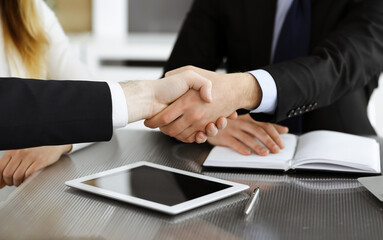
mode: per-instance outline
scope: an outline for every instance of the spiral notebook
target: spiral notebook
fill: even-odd
[[[217,146],[213,148],[202,166],[209,167],[244,168],[267,169],[282,170],[286,171],[290,169],[303,169],[366,173],[377,174],[381,172],[380,155],[380,151],[378,142],[371,138],[364,137],[332,131],[321,131],[311,132],[298,136],[289,133],[281,135],[286,147],[277,154],[270,154],[267,156],[261,156],[254,154],[247,156],[242,155],[229,148]]]

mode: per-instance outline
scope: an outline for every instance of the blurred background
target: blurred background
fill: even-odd
[[[170,53],[176,38],[176,35],[193,0],[75,0],[47,0],[48,5],[54,10],[64,29],[70,38],[74,49],[80,57],[98,77],[116,81],[127,80],[158,79],[162,74],[162,68]]]
[[[173,45],[184,18],[193,0],[62,0],[45,0],[54,11],[69,37],[74,50],[78,55],[90,68],[97,78],[116,81],[156,79],[162,77],[162,68],[170,54]],[[379,135],[383,137],[383,107],[376,103],[383,103],[383,90],[381,88],[375,91],[369,106],[369,115],[372,122]],[[131,127],[143,127],[139,124]]]

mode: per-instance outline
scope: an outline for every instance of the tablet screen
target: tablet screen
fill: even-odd
[[[220,183],[172,172],[148,166],[140,166],[135,168],[130,169],[112,174],[82,182],[82,183],[104,189],[162,204],[170,206],[176,205],[184,202],[231,187],[232,186]]]

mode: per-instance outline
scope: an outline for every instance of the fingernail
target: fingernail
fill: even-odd
[[[214,136],[218,134],[218,130],[215,126],[214,128],[211,128],[209,132],[209,135],[207,136]]]
[[[269,153],[270,152],[266,149],[262,148],[260,151],[261,154],[265,154],[265,155]]]
[[[279,144],[282,150],[285,146],[285,145],[283,141],[279,142]]]
[[[277,145],[274,145],[272,148],[272,152],[276,153],[279,152],[280,149],[279,148]]]
[[[196,142],[200,144],[200,143],[204,143],[206,140],[204,138],[198,137],[197,139],[196,137]]]

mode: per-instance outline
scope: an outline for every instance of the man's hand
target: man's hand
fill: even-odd
[[[268,155],[270,153],[277,153],[284,148],[284,144],[280,134],[284,134],[288,132],[288,128],[280,125],[256,121],[252,119],[250,115],[246,114],[238,117],[238,119],[228,121],[228,126],[214,137],[208,138],[208,142],[213,145],[229,147],[243,155],[250,155],[252,151],[259,155],[264,156]],[[261,146],[260,141],[265,147]]]
[[[240,108],[256,108],[260,103],[262,95],[258,82],[252,75],[247,73],[221,74],[189,66],[174,70],[166,74],[166,76],[174,76],[181,73],[189,71],[197,72],[200,75],[212,81],[213,87],[212,94],[214,102],[208,103],[201,100],[197,91],[190,91],[183,96],[159,114],[152,118],[145,121],[145,126],[153,128],[160,127],[160,130],[166,134],[185,142],[192,142],[196,140],[195,136],[200,131],[204,131],[205,127],[208,123],[213,122],[220,117],[228,117],[236,110]]]
[[[212,87],[211,81],[192,70],[188,70],[166,76],[164,79],[151,81],[133,81],[124,83],[120,83],[125,94],[129,117],[129,123],[139,120],[149,118],[161,111],[181,96],[191,89],[199,91],[199,100],[208,103],[212,101],[211,91]],[[208,136],[210,137],[214,136],[218,133],[218,129],[223,129],[227,124],[227,119],[221,117],[205,125],[204,129],[198,134],[199,143],[205,142]],[[233,114],[229,117],[235,118],[237,114]]]
[[[30,176],[35,172],[52,164],[59,160],[62,154],[66,153],[70,151],[73,145],[61,145],[59,146],[47,146],[24,149],[16,150],[10,150],[6,152],[0,159],[0,188],[2,188],[6,185],[11,186],[13,185],[18,186]]]

